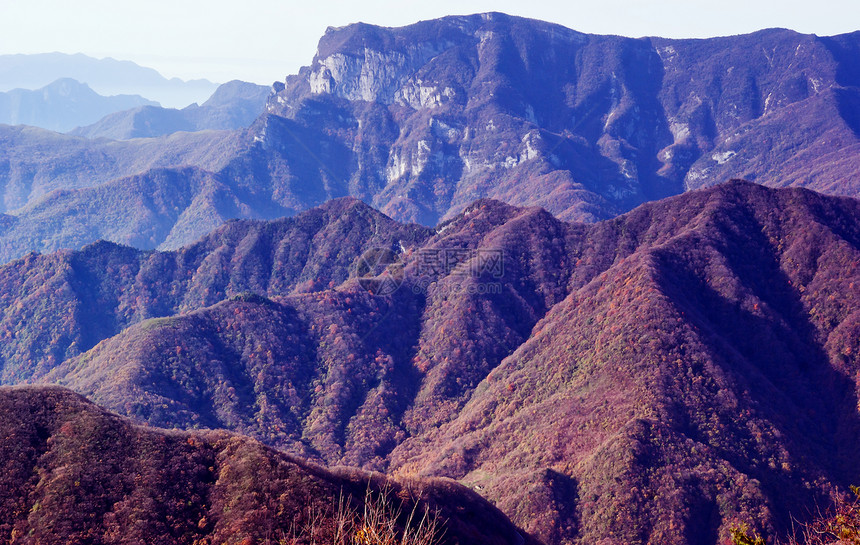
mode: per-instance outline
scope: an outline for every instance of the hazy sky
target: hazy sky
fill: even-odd
[[[315,0],[293,1],[257,0],[149,0],[141,3],[122,0],[0,0],[0,54],[49,52],[56,51],[131,60],[152,67],[170,77],[192,78],[205,77],[217,82],[238,79],[266,84],[283,78],[311,60],[318,40],[327,26],[340,26],[359,21],[393,27],[446,15],[495,11],[552,21],[583,32],[631,36],[704,37],[744,33],[768,27],[784,27],[807,33],[829,35],[860,30],[860,0],[559,0],[423,0],[419,2],[371,0]]]

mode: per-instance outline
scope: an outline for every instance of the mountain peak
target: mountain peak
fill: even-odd
[[[394,217],[433,224],[450,217],[479,197],[489,197],[516,204],[541,206],[566,220],[593,221],[614,216],[645,202],[741,177],[772,186],[802,184],[814,189],[860,196],[860,184],[853,175],[859,143],[855,113],[860,101],[855,85],[856,46],[850,38],[827,40],[786,30],[770,29],[751,34],[702,40],[643,39],[581,34],[557,25],[495,13],[431,19],[396,29],[360,24],[330,30],[322,39],[315,59],[268,98],[268,113],[290,118],[300,127],[326,126],[350,135],[339,150],[363,158],[344,176],[377,194],[371,200]],[[764,143],[785,134],[794,144],[774,148]],[[840,142],[837,159],[828,143],[831,132]],[[807,150],[802,159],[786,152],[792,145]]]
[[[82,54],[47,53],[28,55],[0,55],[0,93],[14,88],[29,89],[39,89],[60,78],[71,78],[85,83],[97,93],[106,96],[139,94],[170,107],[183,107],[194,102],[203,103],[216,88],[217,84],[204,80],[186,81],[164,78],[154,69],[140,66],[130,61],[121,61],[110,58],[98,59]]]
[[[95,94],[87,84],[78,81],[72,78],[60,78],[50,83],[41,89],[39,90],[51,90],[49,89],[68,90],[72,89],[85,90],[94,94]],[[68,91],[66,91],[67,95]]]
[[[61,131],[67,131],[77,126],[89,124],[108,114],[121,110],[147,105],[158,105],[138,95],[100,96],[87,84],[72,78],[64,77],[55,80],[37,90],[14,89],[5,93],[0,93],[0,123],[31,125]]]

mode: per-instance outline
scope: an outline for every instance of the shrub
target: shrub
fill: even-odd
[[[860,488],[851,486],[852,496],[840,498],[827,515],[820,517],[805,525],[801,530],[799,539],[792,539],[789,545],[831,545],[835,543],[842,545],[860,545]]]
[[[341,493],[331,531],[331,545],[439,545],[445,532],[437,514],[425,506],[422,510],[416,500],[408,514],[391,498],[391,490],[387,487],[375,494],[368,486],[362,508],[359,510],[351,506],[348,500]],[[299,536],[283,537],[279,540],[280,545],[295,545],[309,543],[313,545],[325,545],[315,537],[320,534],[316,525],[321,524],[321,520],[317,518],[312,523],[313,527],[305,529]]]
[[[754,532],[750,535],[750,530],[748,525],[744,523],[737,527],[732,527],[730,530],[732,542],[732,545],[767,545],[764,539]]]

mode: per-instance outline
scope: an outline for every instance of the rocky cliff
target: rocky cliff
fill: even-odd
[[[338,137],[350,156],[349,189],[396,217],[431,223],[455,213],[478,197],[493,197],[518,205],[541,205],[562,218],[592,221],[609,217],[646,201],[740,177],[771,185],[801,185],[835,193],[857,195],[860,187],[852,174],[858,165],[858,87],[855,51],[860,43],[860,34],[823,38],[782,30],[768,30],[744,36],[699,40],[636,39],[582,34],[560,26],[493,13],[466,17],[452,17],[394,29],[359,24],[326,31],[311,66],[288,78],[282,90],[270,99],[269,111]]]

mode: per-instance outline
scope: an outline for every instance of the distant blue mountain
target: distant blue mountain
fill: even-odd
[[[30,125],[63,132],[82,125],[88,125],[109,114],[119,111],[142,106],[153,106],[158,104],[137,95],[102,96],[93,91],[88,85],[69,78],[57,80],[50,84],[37,90],[16,89],[0,94],[0,123],[15,125]]]
[[[270,87],[235,80],[219,86],[213,95],[202,105],[193,104],[180,110],[148,105],[109,114],[94,124],[72,130],[70,134],[92,138],[102,137],[117,140],[126,140],[134,138],[157,137],[181,131],[220,130],[229,130],[247,127],[260,115],[264,112],[267,99],[271,91]]]
[[[0,92],[15,89],[39,89],[61,78],[71,78],[86,84],[101,95],[138,94],[159,102],[165,107],[182,108],[193,103],[203,103],[219,85],[204,79],[184,81],[177,78],[167,79],[153,69],[140,66],[130,61],[120,61],[110,58],[98,59],[81,54],[46,53],[27,55],[0,55]]]

